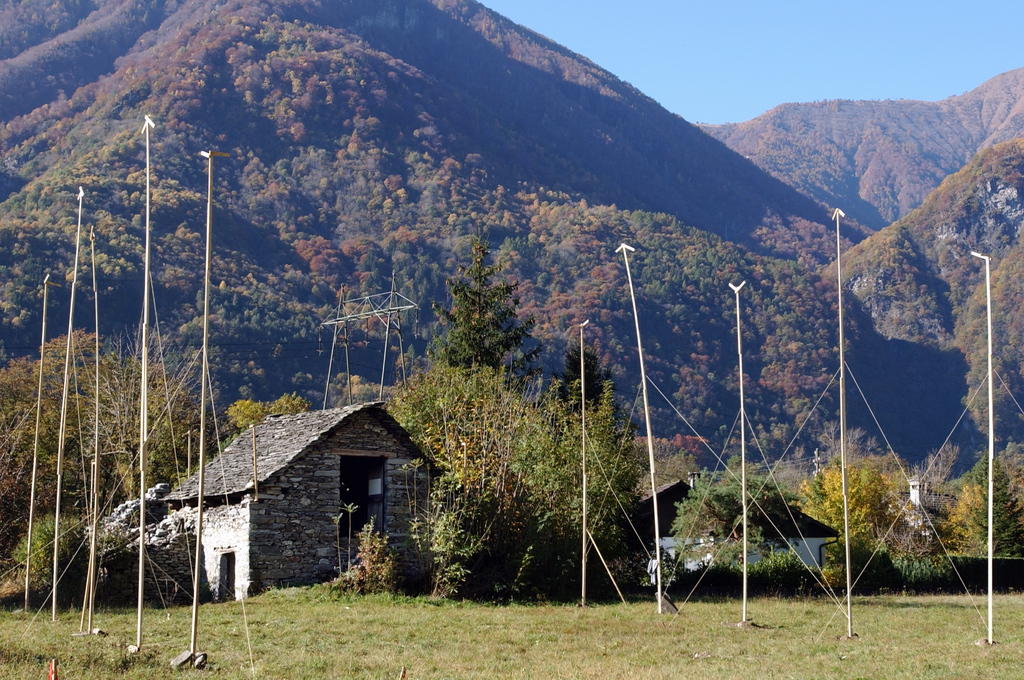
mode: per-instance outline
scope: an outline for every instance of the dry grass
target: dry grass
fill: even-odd
[[[652,604],[602,605],[584,609],[566,605],[501,606],[383,597],[330,599],[322,589],[289,589],[249,599],[246,609],[254,661],[251,669],[241,606],[237,603],[206,605],[202,608],[202,646],[211,656],[208,670],[177,674],[179,678],[397,678],[404,667],[410,680],[424,678],[916,678],[1024,677],[1020,664],[1024,647],[1024,597],[1009,595],[996,598],[996,647],[976,647],[974,641],[985,636],[982,619],[966,597],[876,597],[855,599],[856,641],[837,640],[845,629],[840,615],[824,626],[836,608],[828,600],[755,599],[750,612],[762,627],[742,629],[726,625],[739,617],[736,601],[691,602],[675,617],[655,615]],[[96,618],[109,637],[71,638],[78,625],[78,614],[67,613],[54,625],[45,612],[34,618],[19,612],[0,612],[0,678],[40,679],[48,657],[60,658],[63,678],[168,678],[168,661],[187,646],[189,608],[146,611],[146,651],[134,658],[121,650],[134,636],[134,611],[104,609]]]

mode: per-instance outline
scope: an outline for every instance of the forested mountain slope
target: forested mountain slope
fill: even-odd
[[[75,25],[25,27],[26,36],[5,36],[9,51],[22,44],[25,49],[0,63],[0,111],[16,130],[5,145],[23,143],[49,116],[29,115],[27,120],[13,120],[47,103],[59,117],[77,119],[88,109],[95,123],[98,102],[121,100],[106,118],[120,121],[143,104],[177,118],[191,117],[225,135],[247,133],[258,118],[285,146],[321,146],[336,141],[340,122],[375,119],[380,144],[420,149],[426,146],[460,161],[476,153],[493,180],[509,185],[525,180],[585,194],[590,200],[675,214],[686,221],[761,250],[822,261],[827,258],[822,231],[826,211],[592,63],[470,1],[385,0],[237,2],[141,0],[111,0],[94,9],[86,3],[65,8],[69,17],[81,16]],[[214,98],[207,113],[197,113],[183,97],[200,94]],[[242,129],[231,130],[213,114],[231,112]],[[179,87],[168,87],[172,73]]]
[[[270,396],[292,388],[313,396],[322,385],[328,357],[318,353],[318,323],[330,314],[342,285],[353,295],[385,290],[394,271],[401,290],[421,304],[404,338],[413,358],[421,357],[436,329],[431,303],[445,301],[444,281],[467,256],[470,238],[481,234],[520,285],[525,313],[536,313],[546,368],[557,369],[570,324],[588,317],[628,401],[636,383],[634,341],[622,266],[613,249],[624,239],[639,248],[634,264],[653,377],[705,435],[722,437],[736,412],[730,281],[748,279],[749,409],[768,442],[785,442],[835,370],[834,289],[812,271],[834,251],[827,211],[593,64],[467,0],[297,0],[163,2],[61,4],[66,16],[2,35],[13,56],[0,63],[3,112],[0,221],[0,337],[9,353],[31,353],[38,338],[39,284],[47,271],[60,277],[70,266],[77,185],[86,187],[86,226],[96,228],[104,336],[131,331],[139,318],[144,169],[141,116],[154,117],[155,300],[163,334],[180,348],[198,342],[205,176],[198,150],[212,148],[231,153],[217,168],[213,313],[214,363],[227,400],[239,395]],[[892,342],[875,335],[866,316],[854,314],[851,335],[874,366],[873,391],[902,383],[928,362],[932,348],[908,347],[900,361],[888,360]],[[380,332],[353,328],[355,369],[370,381],[379,373]],[[902,406],[904,415],[957,404],[955,393],[927,394]],[[918,418],[897,439],[915,452],[936,444]],[[83,50],[97,55],[95,71],[70,69],[40,80],[66,56],[76,63]],[[688,432],[663,410],[659,432]],[[65,312],[66,293],[54,295],[53,319]],[[29,12],[33,0],[1,11]],[[853,224],[846,234],[856,241],[864,232]]]
[[[915,211],[856,246],[848,256],[845,285],[856,294],[882,334],[893,339],[964,353],[969,363],[968,386],[973,391],[984,380],[986,355],[984,263],[971,255],[971,250],[991,256],[995,361],[999,436],[1006,441],[1024,441],[1024,421],[1011,393],[1019,400],[1024,390],[1024,367],[1019,356],[1024,337],[1024,291],[1020,285],[1024,259],[1021,231],[1024,226],[1024,140],[1012,140],[984,150],[958,172],[947,178]],[[984,399],[973,401],[974,413],[983,415]]]

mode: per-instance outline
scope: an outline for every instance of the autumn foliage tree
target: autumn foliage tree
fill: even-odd
[[[141,378],[141,364],[137,344],[112,342],[101,350],[99,366],[99,394],[95,389],[94,336],[78,331],[72,337],[72,361],[63,481],[63,510],[69,518],[84,515],[94,437],[94,409],[98,397],[101,414],[98,432],[101,458],[100,495],[104,513],[138,492],[138,432]],[[20,357],[0,368],[0,565],[26,531],[30,492],[39,361]],[[148,478],[151,483],[166,482],[174,485],[185,476],[188,432],[198,433],[198,409],[195,402],[199,377],[194,364],[181,357],[161,359],[156,351],[150,358],[150,425]],[[59,425],[66,337],[58,337],[46,342],[43,381],[35,517],[41,520],[53,512]]]
[[[296,393],[286,393],[274,400],[268,401],[257,401],[249,399],[241,399],[229,405],[226,412],[229,423],[237,431],[241,431],[264,420],[268,415],[292,414],[304,412],[310,410],[310,402]]]
[[[877,550],[884,550],[898,523],[906,521],[899,485],[892,474],[887,472],[885,463],[878,459],[863,459],[847,466],[847,480],[849,519],[849,538],[853,573],[855,578],[873,558]],[[834,459],[824,469],[801,485],[802,511],[843,533],[844,522],[842,484],[842,474],[838,459]],[[841,582],[845,568],[844,541],[842,536],[839,541],[828,546],[827,567],[823,570],[827,579],[835,584]]]
[[[432,591],[440,595],[459,594],[498,597],[558,596],[577,585],[572,576],[578,567],[580,540],[580,431],[577,402],[559,400],[554,389],[538,394],[535,387],[509,378],[502,369],[479,366],[466,368],[440,363],[413,378],[389,405],[389,410],[408,431],[435,470],[429,506],[418,510],[412,534],[430,560]],[[622,552],[622,521],[614,497],[628,505],[636,497],[641,468],[633,447],[632,426],[618,415],[608,383],[599,399],[588,407],[588,454],[590,464],[604,473],[591,479],[592,497],[606,499],[591,506],[588,527],[608,559]]]

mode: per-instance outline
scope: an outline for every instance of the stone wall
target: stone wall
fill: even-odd
[[[192,602],[192,575],[196,535],[195,531],[196,513],[193,509],[185,508],[169,514],[164,520],[147,526],[146,539],[147,569],[146,584],[147,598],[163,603]],[[208,593],[206,574],[200,572],[200,594],[203,600]],[[131,570],[133,574],[137,574],[137,566]]]
[[[396,550],[401,571],[405,579],[414,582],[420,579],[428,568],[428,555],[421,552],[410,534],[412,520],[426,512],[429,499],[430,480],[426,461],[403,457],[387,459],[385,470],[385,530],[391,547]]]
[[[146,568],[144,591],[146,599],[152,603],[163,604],[190,602],[192,598],[192,562],[195,543],[195,510],[187,507],[167,515],[165,503],[151,490],[147,494],[146,509],[149,522],[146,527]],[[109,602],[134,602],[137,590],[138,558],[138,500],[133,500],[118,506],[112,514],[103,520],[100,538],[100,555],[98,589],[100,599]],[[201,595],[206,595],[206,584],[205,572],[200,575]]]
[[[285,468],[260,485],[258,499],[250,504],[251,523],[249,553],[250,577],[253,590],[292,585],[307,584],[326,580],[335,574],[335,526],[333,520],[339,511],[340,499],[339,476],[340,472],[339,457],[328,452],[324,443],[312,447]]]
[[[416,579],[424,570],[423,561],[409,541],[409,524],[416,511],[424,507],[429,484],[425,466],[411,466],[418,453],[411,444],[391,431],[372,415],[360,412],[347,418],[337,434],[313,446],[284,469],[259,485],[259,499],[251,504],[251,536],[249,559],[253,589],[313,583],[333,578],[339,570],[339,527],[336,523],[341,512],[341,467],[345,456],[359,451],[386,457],[384,485],[384,530],[397,553],[405,578]],[[343,563],[348,555],[347,527],[342,516],[340,534],[340,558]],[[356,554],[357,546],[352,546],[352,556]]]

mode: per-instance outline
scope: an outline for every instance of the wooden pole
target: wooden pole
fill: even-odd
[[[75,301],[80,253],[82,206],[85,191],[79,186],[78,201],[78,219],[74,261],[70,291],[69,316],[66,341],[64,371],[56,469],[56,491],[54,521],[52,585],[51,592],[51,620],[56,622],[58,603],[60,524],[62,493],[63,460],[65,448],[69,383],[72,355],[72,341]]]
[[[151,249],[151,186],[150,130],[156,126],[149,116],[145,116],[142,132],[145,138],[146,156],[146,176],[143,294],[140,359],[141,361],[139,431],[139,534],[138,538],[136,636],[135,645],[129,649],[136,652],[142,649],[145,564],[145,530],[146,520],[145,503],[146,481],[146,456],[148,440],[148,361],[149,292]]]
[[[94,301],[95,354],[94,358],[95,372],[94,395],[94,421],[92,485],[91,502],[92,509],[89,564],[87,577],[88,591],[88,610],[86,631],[92,633],[95,607],[96,584],[98,562],[97,549],[97,538],[99,518],[99,502],[100,449],[99,442],[100,414],[100,337],[98,291],[95,252],[95,229],[90,229],[91,270]]]
[[[841,482],[843,505],[846,593],[847,638],[854,637],[852,610],[852,580],[851,551],[849,531],[849,505],[846,448],[846,412],[844,323],[843,318],[843,290],[841,256],[840,218],[846,215],[837,208],[832,215],[836,223],[838,318],[839,361],[839,388],[840,448]]]
[[[226,153],[214,151],[207,151],[201,153],[208,161],[208,189],[204,278],[203,324],[200,415],[197,515],[196,526],[196,540],[193,570],[193,594],[189,653],[194,660],[197,651],[198,635],[199,587],[201,574],[203,513],[205,486],[206,420],[209,378],[209,365],[208,361],[210,274],[212,255],[212,225],[213,161],[214,157],[225,157]]]
[[[992,353],[992,326],[991,303],[990,257],[972,251],[971,255],[984,260],[985,269],[987,336],[987,370],[988,392],[988,470],[987,533],[987,633],[986,644],[994,644],[993,627],[994,547],[994,507],[993,503],[994,483],[994,395]]]
[[[254,501],[258,500],[258,478],[257,457],[256,426],[254,423],[251,427],[252,470],[253,469],[252,477],[254,490]]]
[[[24,610],[28,613],[30,604],[30,583],[34,513],[36,489],[38,474],[39,437],[41,424],[42,397],[44,377],[47,309],[48,297],[48,287],[58,285],[50,282],[50,274],[44,276],[43,285],[42,322],[36,414],[29,506],[28,529],[26,541],[26,548]]]
[[[94,575],[93,571],[94,561],[94,549],[90,536],[90,553],[87,564],[86,580],[84,585],[82,605],[82,610],[80,618],[80,625],[79,636],[88,634],[92,631],[91,620],[91,613],[90,609]],[[86,511],[90,532],[92,529],[92,524],[93,511],[91,501],[87,504]],[[94,476],[96,473],[96,461],[95,459],[90,462],[89,469],[89,475]],[[92,482],[90,482],[89,494],[92,495]]]
[[[581,412],[581,455],[582,477],[582,536],[581,559],[581,606],[586,606],[587,584],[587,577],[588,527],[588,487],[586,445],[586,403],[584,335],[584,328],[590,321],[586,320],[579,324],[580,334],[580,374],[581,396],[580,408]]]
[[[740,435],[741,451],[741,479],[742,531],[743,535],[742,546],[742,584],[741,625],[746,624],[748,617],[747,607],[748,603],[748,506],[746,472],[745,426],[746,422],[744,392],[744,382],[740,306],[740,290],[745,286],[745,281],[737,286],[730,283],[730,288],[734,291],[736,304],[736,322],[740,408],[740,419],[741,431]]]
[[[626,601],[614,577],[597,544],[592,535],[588,532],[587,534],[603,566],[623,604],[627,602]]]
[[[626,270],[636,330],[645,419],[645,431],[649,462],[649,471],[652,494],[653,518],[654,522],[655,576],[657,595],[657,610],[659,614],[663,613],[662,565],[661,557],[660,532],[658,511],[657,490],[655,479],[655,464],[647,385],[643,352],[638,315],[632,279],[628,259],[628,252],[633,252],[634,248],[622,242],[617,251],[623,254]]]

